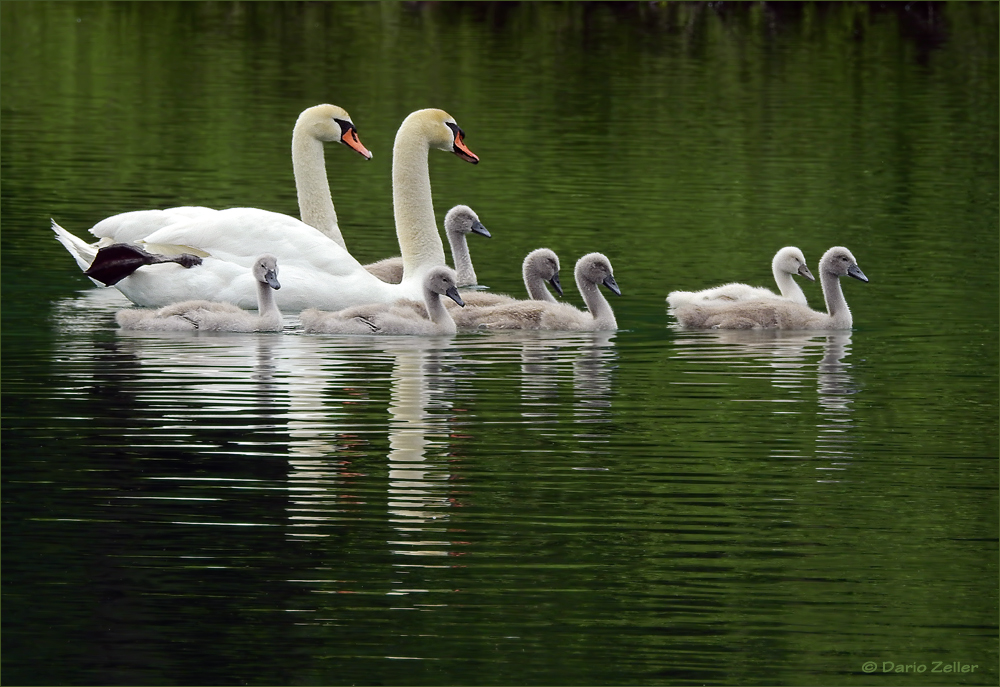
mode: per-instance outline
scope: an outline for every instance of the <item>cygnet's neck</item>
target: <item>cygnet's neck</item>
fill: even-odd
[[[477,284],[477,276],[474,270],[468,246],[466,234],[460,231],[454,231],[448,230],[447,232],[458,286],[471,286]]]
[[[403,263],[403,281],[419,276],[420,272],[429,267],[445,264],[445,254],[434,216],[428,165],[429,142],[416,125],[420,120],[406,120],[398,131],[393,148],[392,174],[394,219]]]
[[[455,322],[445,306],[441,301],[441,296],[426,286],[424,288],[424,300],[427,310],[429,318],[443,333],[455,333],[457,329]]]
[[[578,272],[575,276],[578,288],[588,309],[595,321],[595,330],[617,329],[616,319],[610,305],[600,289],[597,283],[585,279]]]
[[[806,301],[804,293],[798,283],[790,273],[782,269],[776,263],[772,265],[772,272],[777,286],[781,295],[787,299],[799,302],[805,303]]]
[[[267,283],[257,281],[258,315],[263,323],[275,323],[280,324],[282,321],[282,316],[275,299],[274,290]]]
[[[823,268],[821,276],[821,283],[828,314],[831,321],[831,329],[850,329],[853,323],[852,316],[842,291],[841,281],[838,275]]]
[[[523,267],[523,278],[526,289],[531,300],[551,302],[557,302],[556,298],[553,296],[545,285],[545,280],[539,272],[537,267],[526,261]]]

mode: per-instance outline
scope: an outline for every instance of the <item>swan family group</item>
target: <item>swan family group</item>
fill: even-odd
[[[363,266],[349,253],[337,219],[326,174],[323,143],[338,142],[371,159],[349,114],[339,106],[324,104],[303,110],[292,132],[292,159],[301,219],[256,208],[215,209],[193,206],[122,213],[100,221],[90,231],[98,240],[90,244],[52,222],[54,233],[89,278],[99,285],[115,287],[138,307],[118,312],[116,319],[121,328],[151,330],[280,331],[283,327],[282,312],[297,311],[305,331],[341,334],[448,335],[462,329],[527,329],[596,331],[617,330],[615,315],[599,286],[621,296],[609,259],[599,252],[579,258],[573,274],[587,311],[557,301],[546,284],[562,296],[558,255],[544,247],[527,254],[522,269],[528,300],[467,288],[477,283],[466,239],[469,233],[491,236],[472,209],[461,204],[448,211],[444,224],[455,269],[448,267],[434,215],[428,166],[428,151],[439,148],[475,165],[479,159],[464,142],[464,133],[453,117],[439,109],[418,110],[405,118],[395,137],[392,162],[393,210],[400,255]],[[798,248],[781,249],[772,265],[781,294],[736,283],[700,292],[671,292],[667,301],[682,327],[700,328],[838,329],[853,326],[838,278],[845,275],[867,281],[850,252],[838,246],[827,251],[818,265],[828,313],[812,311],[791,274],[813,279]]]

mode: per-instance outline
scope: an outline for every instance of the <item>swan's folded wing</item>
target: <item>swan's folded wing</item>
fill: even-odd
[[[106,218],[93,226],[89,231],[95,236],[109,240],[114,243],[133,243],[144,239],[154,232],[164,227],[185,223],[198,218],[206,218],[217,211],[211,208],[196,206],[184,206],[160,210],[147,210],[122,213]]]
[[[167,254],[177,251],[198,253],[203,252],[223,261],[236,263],[249,268],[258,255],[265,252],[275,255],[283,268],[292,265],[307,266],[325,274],[345,275],[363,271],[362,266],[344,249],[318,230],[290,216],[252,208],[235,208],[217,212],[213,215],[169,225],[149,235],[144,242],[148,251]]]

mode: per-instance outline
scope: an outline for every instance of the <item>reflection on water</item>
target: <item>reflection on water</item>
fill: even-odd
[[[461,554],[472,543],[450,533],[450,510],[463,504],[453,466],[465,460],[453,441],[479,441],[476,421],[477,375],[504,385],[518,390],[520,419],[528,430],[554,436],[569,435],[583,445],[608,442],[601,424],[611,423],[616,353],[613,333],[508,332],[453,338],[399,337],[337,337],[302,334],[294,318],[287,318],[285,333],[256,334],[122,331],[113,324],[114,312],[128,303],[112,289],[94,289],[54,304],[53,325],[60,335],[57,356],[72,379],[90,384],[95,379],[122,400],[123,437],[134,450],[180,449],[194,456],[275,457],[287,463],[286,479],[274,481],[198,475],[148,474],[143,479],[174,484],[178,490],[163,498],[226,501],[239,491],[286,491],[286,534],[291,542],[332,538],[372,504],[372,458],[384,453],[387,547],[399,576],[390,579],[388,594],[398,596],[420,591],[406,586],[405,576],[415,568],[440,568],[433,560]],[[200,524],[265,525],[249,516],[238,522],[214,520],[205,512]],[[573,394],[568,418],[562,411],[567,389]],[[174,525],[196,524],[191,519],[167,516]]]
[[[4,335],[3,682],[58,684],[901,684],[911,679],[862,674],[864,661],[964,660],[982,666],[958,681],[996,685],[997,289],[997,3],[0,3],[4,109],[2,147]],[[520,256],[544,244],[569,261],[586,250],[608,253],[628,291],[613,304],[623,330],[614,335],[464,334],[443,343],[303,335],[291,316],[284,334],[121,333],[112,316],[126,302],[112,289],[66,298],[87,282],[50,233],[48,215],[77,233],[115,212],[177,205],[248,206],[297,213],[287,135],[301,108],[330,100],[349,109],[374,157],[368,163],[328,149],[330,187],[351,252],[367,263],[399,250],[392,226],[391,147],[400,120],[418,107],[444,107],[464,126],[481,166],[434,152],[430,160],[436,215],[458,202],[472,205],[495,237],[472,248],[479,278],[496,290],[521,294]],[[858,328],[853,334],[680,334],[665,328],[664,295],[733,279],[767,285],[772,251],[792,243],[813,261],[832,244],[846,245],[881,277],[869,287],[847,289]]]
[[[393,555],[434,558],[451,556],[453,543],[446,538],[448,510],[456,501],[451,493],[450,474],[447,465],[449,449],[449,416],[453,401],[446,378],[438,373],[452,343],[447,339],[404,338],[386,342],[388,351],[393,355],[392,386],[390,391],[388,512],[394,538],[387,542]],[[390,595],[402,595],[421,590],[408,589],[403,579],[395,578],[393,582],[402,586],[391,591]],[[393,567],[406,569],[434,563],[393,562]]]
[[[822,472],[818,482],[841,481],[836,473],[846,471],[852,462],[855,424],[852,415],[853,396],[857,391],[846,357],[850,355],[851,331],[812,332],[740,330],[719,330],[708,332],[684,332],[677,340],[677,358],[701,364],[698,370],[684,372],[691,376],[735,375],[747,379],[766,379],[775,393],[763,398],[730,398],[732,402],[774,404],[770,412],[778,423],[782,415],[797,415],[807,412],[803,406],[809,403],[809,389],[816,387],[815,456],[828,459],[828,464],[815,467]],[[796,449],[791,453],[776,444],[771,453],[774,457],[795,457],[800,455]],[[722,366],[722,370],[706,370],[705,365]],[[676,384],[693,384],[686,380]]]
[[[816,455],[829,457],[831,465],[816,469],[834,472],[847,470],[854,457],[853,447],[857,441],[854,435],[856,429],[852,407],[857,389],[850,371],[850,364],[843,360],[850,354],[851,332],[836,332],[827,335],[823,347],[823,356],[818,365],[817,384],[820,423],[817,427],[819,431],[816,442]],[[840,481],[838,476],[831,474],[826,479]]]
[[[662,669],[668,655],[709,681],[708,661],[721,661],[718,675],[736,675],[743,668],[718,647],[745,632],[745,619],[800,628],[803,610],[825,614],[816,624],[850,628],[859,607],[855,591],[881,553],[863,548],[864,565],[850,567],[859,547],[852,531],[885,520],[878,458],[860,430],[873,421],[851,350],[861,344],[851,332],[677,332],[647,342],[624,333],[473,333],[447,338],[304,335],[291,317],[284,333],[122,332],[112,316],[125,302],[113,292],[92,290],[53,306],[52,386],[37,390],[62,412],[56,420],[73,453],[54,482],[31,487],[62,504],[30,520],[77,527],[50,537],[63,545],[62,560],[107,567],[114,587],[157,627],[157,599],[183,596],[225,615],[234,607],[251,616],[247,632],[266,625],[279,634],[300,630],[319,646],[352,646],[337,668],[360,662],[352,682],[400,657],[430,662],[497,651],[492,667],[530,661],[525,673],[556,675],[549,663],[556,654],[607,666],[604,681],[642,661]],[[848,653],[871,640],[856,630],[835,633]],[[609,632],[626,637],[626,652],[600,645]],[[723,628],[718,636],[699,634],[706,624]],[[549,629],[557,622],[569,639],[554,638]],[[797,645],[787,632],[776,630],[778,642]]]

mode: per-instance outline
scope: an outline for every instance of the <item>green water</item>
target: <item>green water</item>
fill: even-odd
[[[3,683],[18,684],[997,684],[997,362],[998,24],[996,4],[398,3],[23,3],[0,3],[3,344]],[[333,197],[348,246],[365,263],[398,252],[392,225],[390,166],[394,131],[409,111],[438,106],[456,117],[479,166],[432,150],[430,164],[437,218],[458,202],[473,206],[494,238],[469,240],[480,282],[518,295],[523,254],[544,244],[561,255],[568,302],[579,305],[569,268],[578,256],[597,249],[611,258],[623,296],[612,301],[621,330],[613,334],[460,335],[453,339],[383,341],[303,335],[289,312],[285,334],[166,336],[121,333],[112,318],[124,299],[92,287],[49,231],[49,217],[81,236],[98,220],[121,211],[181,205],[250,206],[298,215],[288,144],[298,112],[325,101],[349,110],[373,160],[333,147],[326,155]],[[848,246],[871,281],[844,283],[855,330],[830,334],[680,332],[665,311],[665,293],[739,281],[770,286],[770,257],[784,244],[802,247],[811,268],[830,245]],[[818,285],[804,285],[811,305],[822,307]]]

